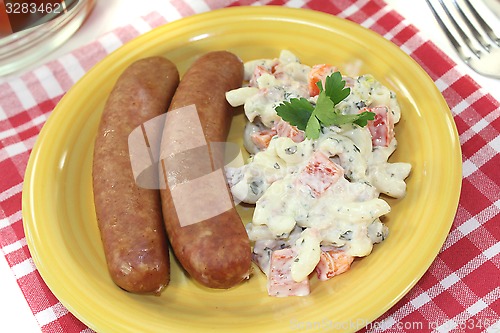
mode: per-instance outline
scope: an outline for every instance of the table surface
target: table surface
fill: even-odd
[[[80,46],[88,43],[110,30],[128,23],[137,17],[159,9],[165,2],[150,0],[142,0],[139,7],[136,0],[97,0],[96,6],[88,19],[83,26],[68,42],[48,56],[31,66],[28,70],[48,61],[61,56]],[[36,333],[41,331],[15,279],[13,274],[4,257],[0,255],[0,305],[0,331],[14,326],[18,332]],[[385,0],[387,4],[404,16],[408,22],[417,27],[423,35],[431,40],[450,56],[457,63],[461,62],[444,35],[439,28],[424,0],[416,1]],[[469,75],[488,93],[500,101],[500,81],[480,76],[462,63],[462,71]],[[494,9],[497,16],[497,20],[500,26],[500,0],[483,0]],[[8,76],[13,77],[21,73],[15,73]]]

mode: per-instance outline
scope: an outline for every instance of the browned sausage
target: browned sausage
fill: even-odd
[[[240,59],[231,53],[224,51],[206,53],[192,65],[182,79],[171,103],[163,131],[161,149],[163,180],[166,188],[161,190],[163,214],[169,240],[176,257],[190,276],[200,283],[208,287],[225,289],[234,286],[249,276],[251,268],[251,252],[250,243],[243,224],[235,208],[221,168],[220,156],[211,151],[210,143],[226,141],[233,114],[233,110],[225,98],[225,92],[241,86],[243,78],[243,65]],[[195,104],[197,112],[190,107],[182,108]]]
[[[169,283],[170,271],[167,240],[161,212],[161,203],[159,190],[141,188],[135,183],[128,146],[128,137],[133,130],[148,120],[166,112],[179,81],[179,76],[176,66],[167,59],[159,57],[151,57],[136,61],[125,70],[117,81],[105,105],[95,142],[93,166],[93,188],[96,213],[108,268],[113,281],[120,287],[133,293],[151,293],[158,294]]]

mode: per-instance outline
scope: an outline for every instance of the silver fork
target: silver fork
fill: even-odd
[[[500,39],[489,25],[484,20],[469,0],[463,0],[460,2],[452,0],[455,9],[449,9],[443,0],[439,0],[446,17],[441,16],[430,0],[426,1],[438,23],[457,52],[459,56],[467,65],[480,74],[493,78],[500,79]],[[456,35],[460,36],[460,40],[456,39]],[[468,48],[463,48],[465,44]],[[464,8],[464,3],[467,8]]]

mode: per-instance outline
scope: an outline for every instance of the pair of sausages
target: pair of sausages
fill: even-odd
[[[251,267],[251,248],[243,223],[237,213],[225,182],[223,191],[212,192],[210,179],[215,179],[220,187],[221,156],[210,150],[210,143],[226,141],[233,113],[225,98],[225,92],[240,86],[243,79],[243,66],[240,59],[226,51],[206,53],[192,65],[180,82],[175,64],[162,57],[152,57],[136,61],[120,76],[105,105],[95,142],[93,168],[93,186],[96,214],[109,273],[118,286],[130,292],[159,294],[169,282],[170,269],[168,240],[180,263],[190,276],[203,285],[212,288],[230,288],[248,277]],[[149,120],[162,115],[168,108],[161,139],[159,171],[157,175],[162,186],[162,190],[141,188],[135,181],[129,154],[128,139],[131,132]],[[205,142],[192,149],[187,149],[193,140],[191,128],[201,127]],[[214,202],[230,202],[224,211],[210,210]],[[186,222],[186,215],[195,212],[193,221]]]

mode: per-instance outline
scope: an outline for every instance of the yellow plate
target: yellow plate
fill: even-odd
[[[44,280],[59,300],[77,317],[98,332],[237,332],[353,331],[374,320],[396,303],[422,276],[436,256],[448,233],[456,211],[461,185],[461,152],[455,124],[443,98],[427,74],[409,57],[398,48],[378,35],[351,22],[313,11],[278,7],[242,7],[219,10],[182,19],[158,28],[134,40],[110,55],[85,75],[61,100],[42,130],[30,158],[26,173],[23,196],[23,216],[28,245],[36,265]],[[371,255],[355,263],[350,271],[327,282],[312,281],[312,294],[306,297],[274,298],[266,295],[264,276],[257,271],[249,281],[227,291],[205,289],[192,282],[173,261],[171,283],[160,297],[132,295],[117,288],[108,276],[96,222],[91,189],[91,173],[93,141],[105,100],[119,74],[134,60],[151,55],[163,55],[174,61],[182,73],[198,55],[217,49],[226,49],[235,53],[244,60],[277,57],[281,49],[288,49],[297,54],[305,64],[328,63],[336,64],[343,70],[347,64],[361,60],[361,73],[371,73],[398,94],[402,109],[402,119],[396,128],[400,148],[391,160],[409,162],[414,166],[408,181],[408,194],[403,200],[390,200],[393,210],[386,220],[391,232],[388,240],[376,246]],[[232,137],[241,135],[243,119],[240,115],[233,126]],[[248,219],[250,211],[243,215]]]

